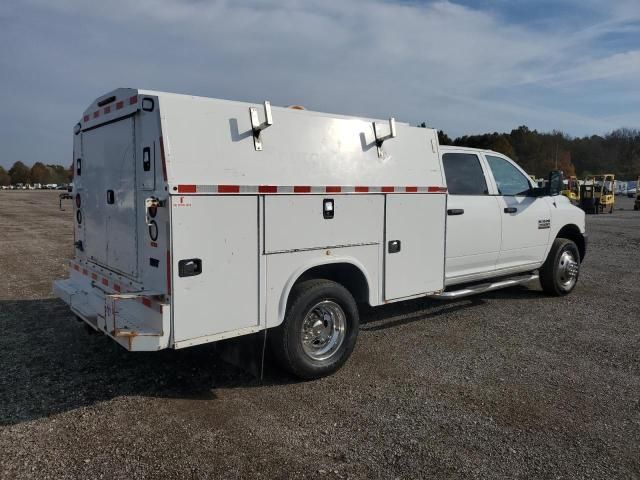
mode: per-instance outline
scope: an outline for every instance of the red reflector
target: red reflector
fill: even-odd
[[[181,193],[196,193],[197,189],[196,185],[178,185],[178,192]]]
[[[95,111],[93,114],[94,119],[95,118],[98,118],[100,114],[100,112],[99,111]]]
[[[326,193],[340,193],[341,191],[341,187],[339,186],[327,186],[325,189]]]
[[[83,275],[86,275],[84,276],[88,275],[88,273],[86,269],[83,269],[82,271]]]
[[[110,113],[111,109],[111,108],[112,107],[108,106],[104,108],[103,111],[104,114]]]
[[[412,187],[405,187],[405,191],[408,192],[417,192],[418,190],[418,188],[414,186],[410,186]]]
[[[97,280],[97,274],[93,273],[91,274],[92,280]]]
[[[116,104],[116,109],[119,110],[123,108],[124,104],[124,102],[122,101],[118,101]]]
[[[239,193],[240,189],[241,188],[237,185],[219,185],[218,188],[218,193]]]
[[[121,286],[117,284],[114,284],[113,287],[115,291],[120,292],[121,292]]]
[[[393,193],[395,189],[394,188],[393,186],[384,186],[380,188],[383,193]]]
[[[294,186],[294,193],[310,193],[311,191],[311,187],[309,186]]]
[[[259,185],[258,192],[261,193],[277,193],[278,189],[277,186],[265,185],[261,185],[260,187]]]
[[[132,105],[136,103],[137,103],[137,96],[131,96],[129,99],[129,104]]]
[[[427,190],[430,193],[446,193],[447,191],[447,187],[433,186],[429,186]]]
[[[108,286],[109,282],[108,283],[108,279],[104,278],[102,278],[102,284],[106,286]]]
[[[78,265],[76,264],[75,263],[73,267],[76,271],[80,271],[80,269]]]
[[[90,120],[90,119],[89,115],[84,115],[83,120],[86,122]]]
[[[369,192],[369,187],[361,186],[356,186],[355,188],[355,192],[361,193],[365,193]]]
[[[145,306],[150,307],[151,307],[151,302],[148,298],[144,297],[142,298],[142,302]]]

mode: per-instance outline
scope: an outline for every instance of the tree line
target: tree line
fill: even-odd
[[[72,181],[72,172],[70,168],[66,168],[60,165],[46,165],[41,162],[37,162],[30,168],[21,161],[16,161],[8,172],[0,165],[0,186],[20,184],[64,184]]]
[[[593,174],[614,173],[619,180],[636,180],[640,174],[640,130],[636,129],[621,128],[604,135],[596,135],[581,137],[572,137],[560,131],[553,131],[548,133],[531,130],[526,126],[521,126],[508,133],[487,133],[479,135],[467,135],[452,139],[446,133],[439,131],[440,144],[488,149],[503,153],[518,163],[525,171],[538,177],[546,177],[549,171],[555,169],[562,170],[566,178],[572,174],[581,178]],[[425,122],[419,126],[426,127]]]

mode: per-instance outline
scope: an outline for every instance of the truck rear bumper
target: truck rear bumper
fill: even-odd
[[[129,351],[152,351],[168,348],[170,344],[170,306],[159,301],[147,292],[111,292],[97,286],[91,279],[91,275],[82,275],[82,270],[76,271],[70,269],[70,278],[54,281],[53,291],[56,296],[68,304],[73,313],[94,329],[107,335]]]

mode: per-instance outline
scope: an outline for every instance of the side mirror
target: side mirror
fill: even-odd
[[[549,173],[547,188],[547,194],[551,196],[555,196],[560,194],[563,188],[563,172],[558,170],[554,170]]]

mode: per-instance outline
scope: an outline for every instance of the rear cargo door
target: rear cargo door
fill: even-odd
[[[129,117],[85,132],[82,139],[83,157],[83,182],[84,188],[83,199],[85,223],[86,253],[94,261],[110,269],[132,277],[137,276],[136,199],[135,142],[134,119]]]

